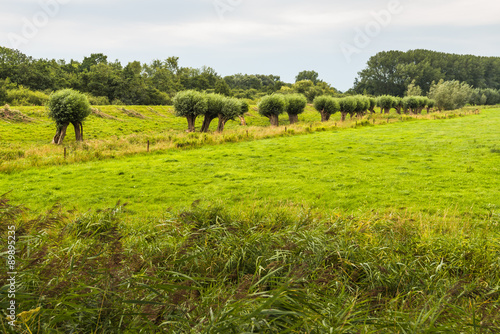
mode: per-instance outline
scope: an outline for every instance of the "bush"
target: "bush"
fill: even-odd
[[[8,97],[6,88],[4,87],[3,80],[0,80],[0,105],[4,105],[7,101],[7,99]]]
[[[99,106],[110,105],[110,101],[109,101],[108,97],[104,96],[97,96],[97,97],[90,94],[86,94],[90,104],[95,106]]]
[[[461,108],[466,105],[472,95],[472,90],[471,86],[464,82],[460,82],[455,80],[449,81],[440,80],[438,84],[432,83],[429,93],[429,97],[435,100],[438,110],[450,110],[457,109]]]
[[[37,91],[33,91],[23,87],[24,86],[19,86],[19,88],[7,91],[7,101],[10,105],[19,106],[33,106],[31,105],[41,106],[45,105],[49,99],[48,95],[42,92]]]

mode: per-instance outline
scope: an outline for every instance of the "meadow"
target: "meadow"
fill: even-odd
[[[267,128],[268,121],[251,109],[247,128],[230,121],[224,134],[185,133],[186,120],[174,117],[171,107],[105,106],[84,124],[86,143],[76,144],[70,132],[66,140],[67,156],[63,157],[63,148],[48,144],[55,130],[42,107],[15,107],[34,120],[29,123],[0,122],[0,193],[5,193],[0,202],[1,234],[6,236],[6,225],[15,223],[18,239],[18,302],[23,312],[18,323],[23,332],[132,333],[247,333],[494,333],[500,331],[500,151],[500,109],[490,108],[476,115],[468,109],[420,116],[374,115],[341,123],[337,114],[329,123],[318,123],[319,114],[308,107],[297,125],[289,126],[284,116],[279,128]],[[8,300],[4,286],[0,303],[3,311]],[[3,318],[0,326],[8,333],[12,330]]]

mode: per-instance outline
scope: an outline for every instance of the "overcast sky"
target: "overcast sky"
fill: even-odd
[[[238,73],[279,75],[285,82],[294,82],[296,74],[303,70],[316,70],[322,80],[343,91],[351,88],[357,73],[364,68],[369,57],[380,51],[394,50],[427,49],[446,52],[487,56],[500,56],[500,2],[491,0],[370,0],[337,1],[317,0],[300,1],[294,0],[111,0],[0,0],[0,45],[17,49],[28,55],[38,58],[81,60],[92,53],[105,53],[110,61],[117,59],[125,65],[130,61],[137,60],[148,63],[155,59],[165,59],[170,56],[178,56],[182,67],[210,66],[223,76]]]

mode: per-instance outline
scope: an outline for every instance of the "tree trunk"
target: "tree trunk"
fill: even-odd
[[[384,108],[382,107],[380,107],[380,112],[381,114],[384,113]]]
[[[375,112],[374,107],[370,107],[369,110],[371,114],[374,114]]]
[[[58,126],[56,134],[53,139],[52,143],[57,145],[61,145],[62,144],[66,134],[67,128],[69,124],[70,123],[65,123],[59,126]]]
[[[247,125],[244,117],[243,116],[239,116],[240,121],[242,126],[246,126]]]
[[[329,120],[330,116],[330,114],[326,112],[324,111],[326,110],[322,110],[321,113],[321,121],[323,122],[327,122]]]
[[[75,130],[75,133],[76,141],[83,141],[83,126],[81,122],[72,122],[72,124]]]
[[[346,118],[347,113],[343,112],[341,112],[341,121],[344,122]]]
[[[221,114],[219,114],[218,117],[218,123],[217,132],[221,133],[222,131],[223,133],[224,127],[225,125],[228,120],[224,118],[225,117]]]
[[[298,115],[294,114],[289,114],[289,123],[292,124],[298,123]]]
[[[202,126],[201,131],[202,132],[208,132],[211,122],[217,117],[210,115],[205,115]]]
[[[277,115],[270,115],[269,117],[268,115],[270,122],[271,126],[277,127],[278,125],[279,127],[279,119]]]
[[[401,114],[401,107],[399,106],[400,107],[395,107],[397,113],[400,114]]]
[[[430,114],[430,109],[432,108],[428,107],[426,108],[427,110],[427,114]]]
[[[390,112],[390,108],[384,108],[384,112],[385,114],[389,114]]]
[[[187,132],[195,132],[195,124],[196,116],[188,115],[190,116],[186,116],[186,117],[188,124],[188,128]]]

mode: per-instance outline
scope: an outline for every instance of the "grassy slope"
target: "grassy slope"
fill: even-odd
[[[47,208],[56,202],[74,205],[83,210],[96,206],[109,206],[120,200],[129,202],[133,210],[139,213],[161,213],[165,208],[184,206],[196,200],[223,200],[229,205],[282,200],[303,201],[318,207],[348,211],[403,209],[433,213],[437,211],[451,210],[461,214],[484,214],[492,207],[500,205],[498,195],[495,190],[500,188],[500,157],[497,151],[500,116],[498,112],[491,111],[475,116],[445,120],[410,122],[337,131],[320,132],[305,136],[288,137],[207,147],[186,151],[173,151],[163,154],[142,155],[120,159],[28,170],[2,176],[1,192],[13,190],[11,198],[37,209]]]

